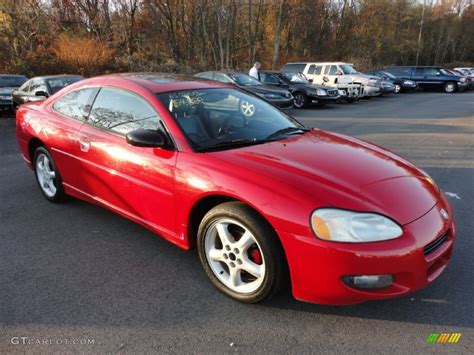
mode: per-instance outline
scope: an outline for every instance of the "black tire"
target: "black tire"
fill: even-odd
[[[198,230],[197,243],[198,252],[201,264],[213,284],[222,292],[228,296],[236,300],[247,303],[255,303],[269,298],[278,293],[287,282],[288,274],[286,260],[283,250],[277,235],[273,229],[265,219],[246,204],[239,202],[228,202],[217,206],[210,210],[204,217],[201,222]],[[258,244],[255,244],[261,252],[262,259],[265,267],[265,272],[260,285],[257,289],[249,293],[243,293],[233,290],[220,281],[211,267],[206,252],[206,240],[208,232],[216,222],[223,220],[223,219],[236,221],[245,227],[255,238]],[[227,270],[231,267],[227,265]],[[224,245],[221,250],[224,251]]]
[[[446,93],[453,93],[457,91],[457,86],[455,82],[446,82],[443,86],[443,91]]]
[[[34,155],[33,164],[36,180],[41,191],[44,197],[49,201],[55,203],[62,202],[65,198],[65,194],[63,186],[61,177],[56,165],[51,155],[45,147],[42,146],[37,148]],[[42,187],[39,176],[38,167],[38,160],[45,155],[49,161],[49,166],[55,174],[54,178],[51,178],[56,189],[55,193],[51,195],[44,191],[46,189]]]
[[[300,92],[296,92],[292,95],[294,95],[294,107],[300,109],[306,108],[308,105],[308,98],[304,93]]]

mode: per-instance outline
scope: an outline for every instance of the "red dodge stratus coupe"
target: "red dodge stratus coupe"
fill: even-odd
[[[167,75],[139,73],[97,77],[74,84],[43,102],[23,105],[17,112],[17,137],[24,160],[33,169],[40,188],[46,199],[56,203],[69,195],[101,205],[145,226],[183,249],[197,248],[203,268],[214,285],[230,297],[245,302],[257,302],[274,294],[289,281],[295,299],[324,304],[350,304],[405,295],[429,284],[445,270],[452,253],[455,234],[452,210],[440,189],[426,173],[390,151],[353,138],[316,129],[308,130],[286,114],[256,96],[225,84]]]

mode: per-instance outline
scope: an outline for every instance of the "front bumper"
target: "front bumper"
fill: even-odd
[[[316,104],[325,104],[336,103],[339,101],[340,97],[340,95],[332,96],[323,96],[311,95],[313,96],[309,96],[311,103]]]
[[[11,96],[9,99],[4,98],[0,98],[0,109],[10,109],[12,107],[13,103]]]
[[[445,204],[440,202],[422,217],[404,226],[404,235],[394,240],[361,244],[328,242],[313,238],[286,233],[279,233],[286,252],[291,275],[293,294],[296,299],[313,303],[339,305],[346,305],[355,304],[371,300],[379,300],[402,296],[423,288],[435,280],[446,267],[451,257],[456,233],[454,222],[451,217],[446,221],[441,218],[440,211]],[[388,274],[393,275],[393,285],[381,289],[363,290],[349,287],[341,279],[346,275],[381,275]],[[447,232],[448,236],[446,240],[434,250],[425,255],[424,248]]]
[[[293,97],[289,98],[281,99],[272,100],[274,99],[265,99],[269,102],[278,107],[282,109],[289,109],[293,107]]]
[[[390,94],[395,93],[395,86],[384,86],[383,89],[383,94]]]
[[[365,85],[364,88],[364,95],[362,96],[368,96],[372,97],[373,96],[378,96],[382,94],[382,88],[379,86],[375,86]]]
[[[469,83],[467,82],[469,81],[464,81],[466,82],[457,82],[457,87],[459,91],[463,91],[467,89]]]

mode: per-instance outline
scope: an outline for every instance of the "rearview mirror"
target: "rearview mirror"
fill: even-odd
[[[133,146],[142,147],[154,147],[169,148],[169,142],[167,137],[162,131],[158,130],[150,130],[140,129],[127,133],[126,138],[127,143]]]
[[[35,94],[35,96],[40,97],[46,97],[46,98],[48,97],[48,93],[44,91],[36,91]]]

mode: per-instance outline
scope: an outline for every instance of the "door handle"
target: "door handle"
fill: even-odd
[[[79,138],[79,144],[81,151],[86,152],[88,152],[90,148],[91,144],[88,138],[86,137],[83,137]]]

